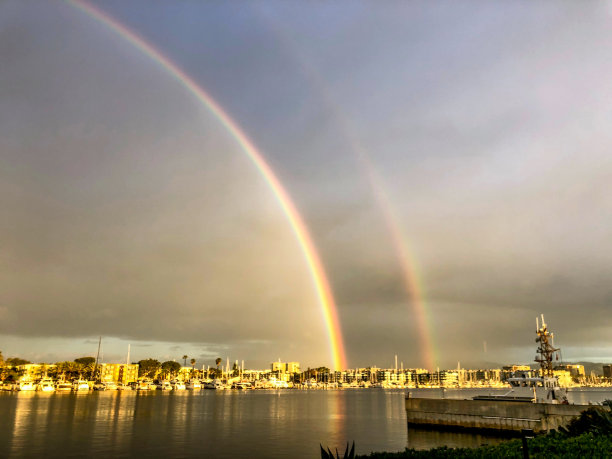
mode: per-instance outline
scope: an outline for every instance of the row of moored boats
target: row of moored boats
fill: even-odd
[[[224,382],[218,379],[205,381],[195,380],[184,381],[176,380],[141,380],[127,384],[117,383],[110,381],[98,382],[79,379],[71,381],[59,380],[55,381],[50,378],[45,378],[38,380],[23,379],[15,382],[5,382],[0,385],[0,390],[9,391],[19,391],[32,392],[36,391],[47,392],[83,392],[92,390],[96,391],[127,390],[147,391],[156,390],[169,391],[210,389],[214,390],[233,389],[237,389],[241,390],[254,388],[252,383],[244,381],[235,381],[230,383]]]

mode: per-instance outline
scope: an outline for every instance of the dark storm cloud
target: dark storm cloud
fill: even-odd
[[[260,147],[304,216],[319,249],[337,301],[351,365],[390,364],[396,353],[406,366],[423,365],[422,333],[431,334],[441,364],[530,360],[534,316],[543,311],[562,346],[612,358],[609,337],[611,208],[610,115],[610,14],[598,4],[577,14],[573,4],[476,5],[451,3],[438,7],[419,2],[376,5],[367,2],[312,5],[293,3],[232,5],[191,3],[147,5],[104,2],[99,5],[150,40],[212,93]],[[0,101],[2,286],[0,296],[0,332],[32,340],[106,335],[141,344],[171,360],[179,350],[210,362],[219,354],[243,357],[262,365],[279,357],[313,364],[328,363],[326,334],[306,266],[279,206],[262,179],[218,122],[162,69],[98,23],[65,5],[13,2],[0,9]],[[366,151],[391,202],[395,219],[415,261],[430,322],[428,330],[419,330],[417,311],[383,212],[354,149]]]

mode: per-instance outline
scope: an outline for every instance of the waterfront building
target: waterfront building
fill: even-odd
[[[603,365],[603,377],[606,378],[611,379],[612,377],[612,365]]]
[[[502,380],[506,380],[513,377],[517,376],[534,377],[538,377],[540,369],[533,369],[533,371],[529,365],[510,365],[506,366],[502,366],[501,375]]]
[[[21,374],[24,377],[28,379],[39,379],[47,376],[48,372],[54,372],[57,366],[54,364],[48,364],[30,364],[18,365],[17,369]]]
[[[288,382],[296,378],[294,377],[300,374],[300,366],[299,362],[281,362],[279,358],[279,361],[271,363],[271,375],[280,381],[284,381]],[[327,374],[325,379],[329,379],[329,374]]]
[[[585,376],[585,370],[583,365],[575,364],[564,364],[556,367],[554,368],[557,369],[562,370],[566,370],[570,372],[571,376],[577,379],[584,378]]]
[[[300,373],[300,366],[299,362],[288,362],[284,363],[279,360],[278,362],[271,362],[271,372],[289,373],[291,374]]]
[[[444,370],[438,372],[439,384],[443,387],[458,387],[460,382],[459,377],[459,371],[455,370]]]
[[[554,376],[558,377],[558,382],[560,387],[570,387],[574,386],[574,379],[570,371],[566,369],[562,368],[555,368],[553,371]]]
[[[502,378],[502,369],[482,369],[480,370],[475,370],[475,380],[478,382],[487,382],[489,381],[500,382]]]
[[[526,372],[531,371],[531,369],[530,365],[518,365],[514,364],[516,365],[512,365],[504,366],[503,365],[502,370],[508,372]]]
[[[136,382],[138,379],[138,374],[139,364],[116,364],[104,363],[99,365],[100,371],[100,380],[104,381],[127,384],[131,382]]]

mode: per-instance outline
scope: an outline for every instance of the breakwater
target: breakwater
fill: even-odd
[[[546,432],[568,423],[591,405],[569,405],[487,400],[466,400],[415,398],[407,397],[405,401],[407,421],[408,425],[438,429],[483,431],[502,432],[510,435],[520,433],[521,429],[531,429],[535,432]]]

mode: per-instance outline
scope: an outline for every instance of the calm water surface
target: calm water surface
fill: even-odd
[[[0,393],[0,457],[38,457],[43,454],[49,457],[126,457],[130,456],[203,457],[228,458],[232,457],[319,458],[319,443],[338,448],[355,439],[357,453],[364,454],[374,451],[399,451],[408,446],[421,449],[445,444],[449,446],[475,446],[501,441],[495,437],[449,434],[415,430],[408,433],[404,405],[405,391],[361,390],[301,391],[297,390],[265,391],[97,392],[86,394]],[[574,390],[570,395],[575,403],[599,402],[612,397],[612,390]],[[467,398],[484,391],[460,390],[446,390],[443,395],[447,398]],[[412,396],[441,397],[442,391],[435,389],[411,390]]]

